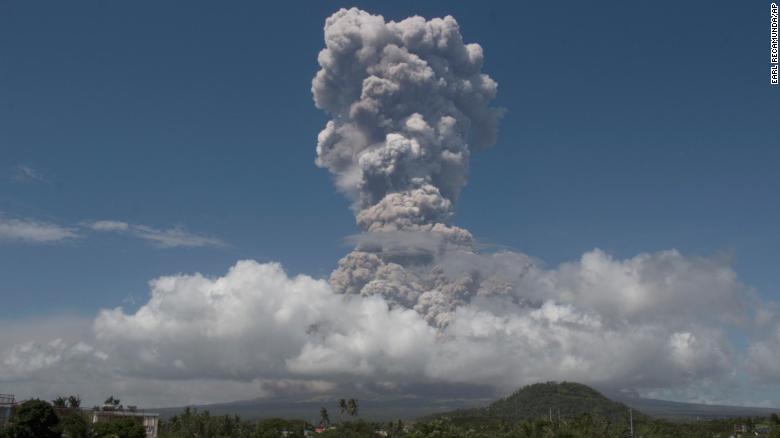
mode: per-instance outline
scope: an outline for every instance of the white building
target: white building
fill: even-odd
[[[133,418],[146,429],[146,438],[157,438],[159,422],[159,414],[142,412],[131,410],[96,410],[92,412],[92,423],[105,422],[123,418]]]

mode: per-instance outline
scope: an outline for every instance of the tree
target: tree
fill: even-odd
[[[321,407],[320,412],[320,425],[324,427],[327,427],[330,423],[330,421],[328,413],[326,408],[325,407]]]
[[[339,422],[341,422],[342,417],[345,412],[347,412],[348,406],[347,408],[347,403],[345,399],[341,398],[339,401]]]
[[[318,436],[322,438],[356,438],[377,437],[376,430],[381,429],[381,425],[361,420],[350,421],[339,424],[336,428],[326,430]]]
[[[66,408],[67,406],[67,400],[64,396],[59,396],[52,401],[52,406],[56,408]]]
[[[57,430],[59,420],[52,406],[48,402],[37,399],[32,399],[25,402],[15,409],[10,419],[10,426],[7,433],[11,438],[57,438],[61,435]]]
[[[121,400],[111,395],[110,397],[105,400],[104,405],[110,407],[110,409],[115,410],[120,410],[122,409]]]
[[[353,398],[350,398],[347,403],[347,411],[349,415],[353,417],[358,415],[358,400]]]
[[[450,420],[446,419],[434,419],[436,420],[417,424],[414,431],[410,435],[410,437],[415,438],[440,437],[453,438],[462,435],[461,431],[452,424]]]
[[[306,423],[302,421],[289,420],[278,418],[267,418],[256,423],[254,427],[254,433],[253,438],[276,438],[283,436],[299,437],[303,436],[304,430]]]
[[[81,400],[79,395],[70,395],[67,400],[68,407],[72,409],[76,409],[80,408],[81,404]]]
[[[72,411],[60,417],[60,426],[59,428],[63,435],[72,438],[90,438],[90,430],[89,425],[80,411]]]
[[[770,425],[770,438],[780,438],[780,417],[777,413],[772,413],[769,419]]]
[[[132,418],[127,417],[125,418],[120,418],[105,422],[101,422],[93,425],[93,436],[96,438],[146,438],[146,432],[144,427]]]
[[[71,395],[66,397],[64,396],[59,396],[50,402],[54,408],[59,409],[79,409],[81,405],[81,398],[77,395]]]

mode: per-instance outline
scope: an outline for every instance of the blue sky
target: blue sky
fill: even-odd
[[[2,68],[0,119],[0,211],[5,218],[32,219],[73,226],[84,220],[114,219],[166,229],[177,225],[225,240],[229,247],[160,249],[122,236],[93,236],[57,244],[1,243],[3,318],[66,312],[91,315],[98,308],[115,306],[128,296],[145,297],[148,279],[172,272],[221,272],[236,259],[278,260],[290,271],[325,276],[345,250],[341,239],[356,231],[347,201],[332,188],[327,172],[313,166],[315,138],[326,117],[313,106],[310,91],[324,18],[345,3],[333,2],[267,4],[240,2],[217,6],[209,3],[5,2],[0,13]],[[452,14],[458,19],[467,41],[479,41],[486,51],[486,70],[499,84],[498,104],[507,109],[496,147],[474,154],[469,183],[460,199],[456,221],[485,242],[518,248],[554,266],[597,246],[622,257],[667,248],[705,255],[723,251],[733,255],[740,278],[766,296],[778,296],[773,274],[780,261],[775,249],[780,243],[777,113],[778,91],[767,85],[765,6],[761,1],[738,5],[727,2],[564,4],[415,2],[370,3],[358,5],[392,20],[415,14],[431,17]],[[17,181],[18,165],[34,169],[44,180]]]
[[[138,306],[147,300],[149,279],[177,272],[220,275],[238,259],[281,262],[290,273],[326,277],[349,248],[344,239],[357,231],[348,201],[334,189],[329,172],[314,165],[316,137],[328,117],[314,107],[310,91],[326,17],[342,6],[355,5],[393,21],[417,14],[427,17],[455,15],[466,42],[479,42],[485,50],[485,71],[500,84],[496,105],[506,108],[496,146],[473,153],[469,181],[458,202],[455,223],[469,230],[487,247],[507,247],[533,255],[553,267],[598,247],[620,258],[672,248],[691,255],[728,254],[741,281],[769,300],[780,299],[776,281],[780,240],[778,108],[780,89],[768,86],[768,4],[764,2],[576,2],[280,2],[3,2],[0,14],[0,219],[43,222],[74,230],[80,237],[43,243],[0,239],[0,318],[9,321],[66,314],[89,318],[102,308]],[[114,220],[162,231],[176,228],[225,243],[193,247],[163,247],[129,233],[99,233],[82,226],[96,220]]]

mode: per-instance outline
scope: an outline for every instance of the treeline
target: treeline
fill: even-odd
[[[409,436],[404,433],[404,423],[400,421],[385,423],[371,422],[360,419],[348,421],[331,422],[329,413],[323,407],[319,412],[319,419],[317,423],[312,423],[302,420],[290,420],[279,418],[271,418],[254,421],[242,420],[238,415],[211,415],[208,410],[199,411],[192,408],[185,408],[183,412],[160,422],[159,438],[273,438],[282,437],[297,438],[307,436],[313,436],[325,438],[376,437],[378,432],[381,436],[396,437]],[[345,414],[355,418],[357,414],[357,400],[340,403],[340,419]]]
[[[0,438],[146,438],[146,430],[132,418],[117,419],[110,422],[92,424],[89,418],[90,412],[80,409],[80,399],[76,396],[69,397],[59,397],[51,403],[37,399],[27,400],[14,408],[7,424],[0,428]]]
[[[595,417],[585,414],[569,420],[547,419],[508,421],[497,418],[484,417],[470,420],[462,418],[439,418],[410,423],[398,422],[375,422],[360,420],[341,421],[330,424],[311,424],[301,420],[287,420],[275,418],[258,421],[242,421],[238,416],[213,416],[207,411],[189,410],[162,423],[159,438],[261,438],[282,437],[297,438],[307,436],[327,438],[367,438],[376,437],[405,438],[619,438],[631,436],[631,425],[627,422],[614,422],[602,417]],[[742,436],[756,436],[780,438],[780,419],[774,415],[767,418],[726,419],[679,423],[647,418],[634,422],[633,436],[637,438],[694,438],[699,437],[714,438],[731,436],[737,426],[746,428]]]
[[[619,421],[615,422],[603,417],[595,417],[588,414],[583,414],[571,419],[545,419],[514,421],[508,421],[498,418],[483,417],[474,419],[454,418],[438,418],[417,424],[409,436],[417,438],[427,437],[512,438],[612,438],[616,437],[657,438],[724,438],[733,436],[737,427],[744,427],[744,432],[739,436],[752,436],[780,438],[780,419],[775,415],[765,418],[723,419],[677,423],[659,419],[646,418],[634,422],[632,436],[632,425],[627,421]]]
[[[274,437],[287,436],[291,437],[304,436],[304,431],[311,428],[307,422],[298,420],[288,420],[273,418],[260,421],[249,421],[243,420],[237,415],[227,415],[213,416],[206,410],[200,411],[187,407],[182,414],[176,415],[167,420],[161,420],[158,434],[158,438],[219,438],[226,437],[245,438]]]
[[[632,424],[627,421],[615,421],[606,417],[584,414],[571,418],[546,418],[518,421],[492,416],[467,417],[463,416],[433,418],[409,423],[400,422],[374,422],[357,419],[357,401],[352,404],[340,404],[339,419],[346,413],[352,420],[331,422],[327,411],[323,409],[319,412],[319,423],[313,424],[305,421],[274,418],[256,421],[242,420],[238,415],[211,415],[209,411],[187,408],[180,414],[160,422],[158,438],[274,438],[278,437],[367,438],[377,437],[404,438],[620,438],[631,436]],[[28,400],[15,408],[8,424],[0,429],[0,438],[146,438],[144,428],[131,418],[91,424],[88,411],[83,411],[77,398],[61,398],[51,403],[40,400]],[[641,416],[633,422],[633,436],[637,438],[708,438],[729,437],[739,428],[743,436],[780,438],[780,418],[774,414],[765,418],[725,419],[677,423]],[[119,400],[111,398],[107,405],[119,406]]]
[[[322,424],[311,424],[301,420],[287,420],[275,418],[258,421],[242,421],[238,416],[211,416],[207,411],[189,410],[162,423],[159,438],[263,438],[282,437],[297,438],[307,436],[327,438],[366,438],[379,437],[404,438],[610,438],[631,436],[631,425],[627,422],[612,422],[606,419],[585,414],[569,420],[545,419],[517,421],[507,421],[496,418],[484,417],[471,421],[460,418],[440,418],[410,423],[397,422],[372,422],[359,419],[332,423],[326,426]],[[639,438],[694,438],[699,437],[714,438],[731,436],[737,426],[746,428],[742,436],[755,436],[780,438],[780,419],[775,415],[765,418],[725,419],[678,423],[657,419],[644,419],[634,423],[633,436]]]

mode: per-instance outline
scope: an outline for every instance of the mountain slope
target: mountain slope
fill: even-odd
[[[424,416],[428,418],[446,416],[453,418],[477,417],[512,420],[548,418],[552,414],[557,419],[559,408],[562,419],[572,418],[586,412],[599,417],[623,421],[627,418],[629,406],[634,409],[634,419],[639,420],[644,417],[638,411],[653,417],[677,420],[766,416],[780,409],[694,404],[631,397],[618,393],[609,393],[609,398],[587,386],[575,383],[566,382],[562,383],[543,383],[527,386],[504,398],[487,405],[489,401],[485,399],[391,398],[377,398],[362,394],[350,394],[360,399],[360,418],[378,420],[412,419]],[[252,400],[196,406],[200,410],[208,410],[213,414],[237,414],[244,418],[253,419],[276,417],[316,420],[320,407],[326,407],[331,414],[338,412],[338,398],[326,398],[318,400],[274,399]],[[180,413],[184,407],[149,409],[166,417]]]
[[[628,416],[629,407],[621,403],[613,401],[592,388],[578,383],[566,382],[559,383],[548,382],[525,386],[511,395],[495,402],[487,407],[487,412],[491,415],[514,420],[533,419],[559,415],[563,418],[572,418],[587,413],[592,415],[611,419],[624,418]]]
[[[780,411],[780,409],[773,408],[717,405],[677,402],[645,398],[631,397],[612,397],[615,399],[650,416],[675,421],[701,420],[746,417],[764,417]]]
[[[528,420],[551,417],[555,418],[570,419],[585,414],[614,421],[627,419],[629,415],[629,407],[621,403],[613,401],[588,386],[570,382],[549,382],[530,385],[524,387],[507,397],[499,400],[483,408],[460,410],[437,415],[458,419],[469,418],[495,418],[510,421]],[[645,417],[641,413],[634,411],[634,418]]]

